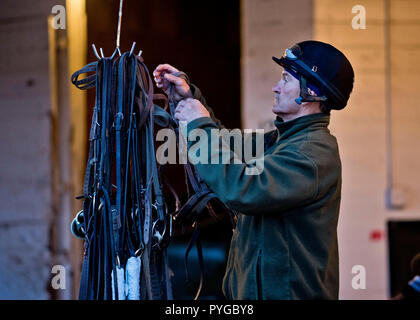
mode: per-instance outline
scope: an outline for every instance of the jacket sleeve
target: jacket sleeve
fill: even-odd
[[[214,142],[210,141],[211,129],[218,129],[217,125],[209,117],[203,117],[188,123],[188,135],[195,129],[201,129],[206,132],[208,139],[196,139],[199,141],[188,141],[189,150],[196,149],[208,150],[208,158],[207,163],[197,163],[195,166],[200,176],[207,184],[227,206],[244,214],[255,215],[273,212],[284,211],[297,206],[306,204],[315,199],[317,192],[317,169],[313,161],[299,151],[288,148],[272,153],[265,154],[262,159],[263,166],[259,174],[247,174],[247,168],[251,165],[244,163],[222,162],[214,163],[214,159],[220,159],[222,152],[229,152],[218,147],[214,147]],[[230,149],[231,156],[233,160],[233,153]]]

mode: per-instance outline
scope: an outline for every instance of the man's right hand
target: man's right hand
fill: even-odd
[[[183,78],[178,77],[173,74],[179,72],[179,70],[168,64],[162,64],[157,66],[155,70],[153,71],[154,79],[158,88],[162,88],[168,95],[170,94],[169,89],[169,84],[172,83],[173,85],[173,97],[177,102],[183,99],[190,98],[192,97],[192,93],[188,84]]]

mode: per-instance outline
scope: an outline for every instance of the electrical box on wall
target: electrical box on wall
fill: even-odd
[[[394,187],[396,186],[387,188],[385,197],[386,199],[386,209],[397,210],[405,209],[407,201],[406,191],[400,187]]]

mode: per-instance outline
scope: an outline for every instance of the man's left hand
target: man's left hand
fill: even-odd
[[[188,123],[198,118],[205,117],[210,117],[210,115],[206,108],[203,106],[199,100],[191,98],[186,98],[188,99],[181,100],[178,104],[175,110],[174,118],[180,121],[185,121]]]

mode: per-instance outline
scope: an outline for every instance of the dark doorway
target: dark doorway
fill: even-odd
[[[223,1],[209,1],[205,2],[188,0],[171,1],[157,0],[124,0],[121,35],[121,51],[127,51],[131,48],[132,42],[136,42],[136,54],[141,48],[143,58],[151,73],[159,63],[168,63],[187,73],[191,81],[199,87],[216,116],[228,128],[237,128],[241,127],[240,110],[240,41],[239,0]],[[205,283],[200,299],[222,299],[221,285],[231,233],[231,224],[226,214],[220,213],[220,218],[216,221],[208,218],[202,226],[201,236],[205,263]],[[105,55],[110,56],[116,46],[119,0],[87,0],[88,32],[88,62],[96,60],[90,46],[93,42],[98,49],[103,48]],[[174,299],[192,299],[198,286],[199,272],[195,250],[192,251],[188,268],[190,282],[185,282],[184,254],[192,229],[188,227],[176,235],[168,250],[169,262],[174,273],[173,282]],[[166,172],[181,199],[185,201],[187,197],[182,167],[175,165]],[[88,115],[87,122],[89,128],[95,97],[94,89],[88,91]]]
[[[390,283],[390,294],[392,298],[401,291],[416,274],[414,270],[411,270],[410,265],[413,258],[420,253],[420,220],[415,220],[413,221],[388,221],[388,239],[389,261]]]

